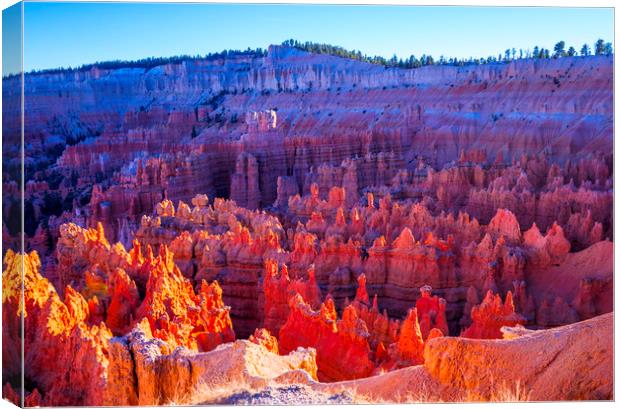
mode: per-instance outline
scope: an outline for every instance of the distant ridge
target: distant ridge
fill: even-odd
[[[169,64],[178,64],[187,61],[202,60],[209,61],[229,57],[244,56],[265,57],[268,51],[261,48],[255,49],[248,48],[247,50],[224,50],[220,52],[210,53],[203,56],[199,55],[194,56],[186,55],[182,55],[167,57],[152,57],[136,60],[114,60],[91,63],[82,65],[74,68],[70,67],[66,68],[62,67],[39,70],[33,70],[25,73],[28,75],[49,74],[64,72],[78,72],[87,71],[95,67],[102,69],[139,68],[150,69],[159,66]],[[11,74],[2,78],[12,78],[20,74]]]
[[[547,49],[535,46],[532,51],[519,49],[518,57],[516,48],[506,49],[504,55],[492,56],[485,58],[476,58],[470,57],[466,59],[446,58],[442,55],[437,59],[430,55],[423,54],[418,58],[412,55],[405,59],[400,59],[395,55],[389,59],[379,56],[370,56],[358,50],[349,50],[344,47],[321,43],[304,42],[292,39],[282,42],[281,46],[293,48],[315,54],[329,55],[394,68],[401,68],[410,69],[430,65],[448,65],[457,66],[480,65],[495,63],[508,63],[514,60],[560,58],[570,56],[585,56],[593,55],[585,43],[579,53],[572,47],[565,51],[563,41],[557,43],[553,54]],[[205,60],[210,61],[228,57],[246,56],[257,57],[267,57],[267,49],[258,48],[254,49],[249,48],[245,50],[225,50],[204,55],[182,55],[167,57],[152,57],[136,60],[112,60],[85,64],[74,68],[70,67],[66,68],[62,67],[39,70],[32,70],[25,73],[29,75],[87,71],[95,67],[102,69],[133,68],[143,68],[148,70],[157,66],[169,64],[179,64],[185,61]],[[594,45],[594,55],[613,55],[613,50],[611,43],[599,39]],[[16,77],[21,74],[11,74],[2,78]]]

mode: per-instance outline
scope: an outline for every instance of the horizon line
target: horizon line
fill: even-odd
[[[150,68],[170,64],[177,64],[186,61],[204,60],[211,58],[225,58],[229,56],[220,54],[229,53],[237,57],[244,53],[255,54],[261,51],[268,52],[271,47],[280,47],[296,49],[300,51],[316,55],[328,55],[338,58],[372,64],[373,63],[328,53],[318,53],[283,44],[288,39],[279,44],[271,43],[266,48],[226,49],[205,54],[179,54],[163,56],[152,55],[147,57],[126,60],[122,59],[110,59],[86,63],[76,66],[62,66],[36,69],[11,73],[2,76],[3,79],[23,74],[27,75],[48,74],[63,71],[85,71],[100,65],[116,63],[121,64],[132,64],[154,60],[180,60],[178,61],[164,61]],[[429,65],[454,65],[437,63],[443,58],[447,61],[454,59],[461,62],[481,60],[496,57],[491,55],[476,57],[471,56],[467,58],[447,57],[442,54],[437,59],[431,54],[424,53],[419,56],[412,55],[404,57],[399,57],[395,54],[390,58],[380,55],[372,55],[364,53],[359,49],[351,49],[327,43],[321,43],[310,41],[299,41],[300,44],[326,45],[352,52],[359,52],[365,58],[382,58],[387,61],[395,56],[401,61],[411,57],[420,58],[424,56],[430,57],[436,62]],[[538,59],[547,59],[532,57],[515,57],[507,61],[501,59],[502,54],[500,52],[500,60],[491,62],[483,62],[476,65],[503,64],[517,60]],[[549,56],[550,60],[554,58],[587,57],[598,57],[606,55],[578,55],[558,57]],[[505,50],[512,50],[522,51],[528,53],[538,46],[526,49],[511,47]],[[593,44],[600,40],[613,45],[613,38],[610,42],[599,37]],[[389,67],[385,68],[415,69],[420,67],[405,68],[401,67]],[[553,51],[540,46],[540,50]],[[125,68],[133,68],[119,66],[118,69]],[[614,47],[612,55],[616,54]],[[580,46],[591,44],[585,43]]]

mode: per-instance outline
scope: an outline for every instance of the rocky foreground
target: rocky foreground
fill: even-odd
[[[9,249],[4,259],[3,292],[4,369],[9,376],[19,376],[19,289],[21,268],[24,264],[26,375],[32,388],[25,403],[32,405],[124,405],[250,399],[252,390],[277,403],[282,389],[268,389],[280,384],[309,386],[314,393],[304,399],[324,400],[343,393],[339,400],[494,400],[502,387],[508,399],[543,399],[553,391],[559,399],[611,399],[612,315],[588,319],[612,309],[612,243],[603,240],[578,253],[569,253],[570,245],[557,224],[543,236],[534,226],[522,235],[512,212],[499,210],[488,226],[465,224],[458,233],[469,234],[466,227],[480,229],[481,241],[458,250],[456,233],[447,240],[436,239],[431,230],[418,242],[406,223],[390,247],[380,235],[362,260],[358,240],[345,242],[334,232],[321,241],[300,224],[288,251],[281,244],[279,221],[263,212],[252,212],[218,198],[211,207],[206,196],[196,196],[193,209],[181,203],[176,211],[168,200],[157,205],[157,216],[143,216],[143,229],[128,252],[121,243],[110,245],[100,223],[96,229],[86,229],[73,224],[63,224],[57,247],[58,277],[69,284],[59,288],[42,275],[42,265],[36,251],[21,256]],[[244,304],[259,323],[248,340],[236,340],[232,308],[224,304],[222,284],[233,293],[231,299],[243,313],[244,287],[256,294]],[[369,297],[370,280],[374,289],[410,295],[408,312],[400,320],[379,307],[379,296]],[[389,395],[392,373],[409,374],[428,390],[427,395],[412,386]],[[327,268],[334,268],[324,297],[318,280]],[[536,281],[545,291],[527,291],[527,274],[538,274]],[[396,310],[404,300],[384,296],[380,303]],[[337,301],[347,290],[357,274],[353,300]],[[435,295],[429,284],[416,288],[418,281],[438,285],[448,299]],[[160,243],[156,254],[146,237],[173,240]],[[530,330],[575,322],[583,318],[588,321],[551,330]],[[329,226],[346,232],[352,225],[339,222]],[[252,324],[240,314],[239,328]],[[6,383],[5,396],[16,396],[12,388]],[[517,379],[517,398],[509,394]],[[454,295],[465,293],[464,305]],[[337,382],[365,378],[350,384]],[[501,295],[510,282],[512,289]],[[479,290],[486,294],[480,303]],[[388,212],[380,208],[368,212]]]
[[[9,274],[17,274],[16,263],[23,261],[26,269],[26,374],[39,386],[26,396],[25,405],[131,405],[225,403],[275,404],[280,403],[335,403],[370,402],[572,400],[613,400],[613,312],[578,323],[547,330],[518,330],[502,327],[505,339],[491,340],[437,336],[429,337],[423,346],[418,322],[413,320],[414,334],[402,326],[395,354],[402,362],[414,351],[422,351],[421,362],[410,362],[403,368],[378,371],[374,376],[352,381],[329,383],[319,382],[317,376],[323,365],[316,357],[325,350],[300,347],[286,354],[279,350],[278,341],[265,330],[258,331],[250,339],[224,343],[207,352],[197,352],[185,347],[174,348],[160,336],[162,322],[151,322],[151,316],[136,317],[137,323],[127,335],[114,338],[104,322],[96,323],[92,305],[72,289],[62,301],[48,282],[36,272],[39,262],[35,253],[20,258],[9,250],[6,259]],[[5,286],[3,300],[6,313],[5,324],[16,311],[16,288]],[[222,322],[217,318],[194,327],[195,335],[216,336],[223,331],[214,324]],[[347,334],[349,345],[336,353],[350,354],[356,347],[356,339],[363,338],[364,320],[358,322],[357,332]],[[201,317],[218,310],[217,300],[200,294]],[[4,396],[14,401],[20,400],[8,383],[3,390]],[[3,282],[18,282],[15,277],[4,275]],[[336,334],[341,330],[342,319],[333,327]],[[357,363],[347,358],[347,362],[353,370]],[[332,355],[332,359],[341,359],[340,355]]]
[[[26,75],[26,240],[27,254],[18,254],[19,162],[9,157],[20,134],[16,115],[3,115],[5,133],[3,241],[5,250],[3,278],[3,396],[16,401],[20,375],[20,282],[23,272],[26,405],[150,405],[170,403],[305,403],[613,399],[613,293],[612,58],[605,56],[517,61],[479,66],[394,69],[272,45],[266,55],[235,55],[207,60],[193,60],[151,68],[92,69]],[[16,78],[4,78],[3,101],[6,113],[18,112]]]

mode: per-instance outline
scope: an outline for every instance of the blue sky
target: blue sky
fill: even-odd
[[[3,41],[2,48],[2,70],[4,75],[21,71],[21,35],[22,9],[21,4],[16,4],[2,11],[2,37]]]
[[[507,48],[527,49],[537,45],[552,49],[557,41],[562,40],[578,49],[586,42],[591,45],[599,38],[613,41],[613,8],[547,8],[380,6],[280,5],[98,3],[33,3],[25,3],[24,64],[26,70],[73,66],[99,61],[115,59],[131,60],[152,56],[193,55],[228,49],[264,48],[289,38],[329,43],[384,57],[428,54],[438,57],[484,57],[501,53]]]

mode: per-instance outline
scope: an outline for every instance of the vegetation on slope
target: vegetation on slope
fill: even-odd
[[[255,49],[248,49],[244,50],[225,50],[218,52],[192,56],[188,55],[183,55],[168,57],[151,57],[143,59],[130,61],[124,60],[116,60],[92,63],[73,68],[71,67],[66,68],[62,67],[50,69],[38,70],[32,70],[28,74],[50,74],[64,72],[72,72],[87,71],[95,67],[102,69],[137,68],[151,69],[157,66],[168,64],[179,64],[185,61],[201,60],[210,61],[240,56],[261,57],[265,57],[268,51],[261,48]]]
[[[283,41],[282,45],[295,48],[317,54],[326,54],[389,67],[408,68],[416,68],[428,65],[448,65],[459,66],[509,62],[518,59],[532,58],[536,59],[553,58],[560,58],[568,56],[577,56],[577,51],[572,46],[567,49],[564,40],[556,44],[552,53],[547,49],[536,46],[532,50],[514,49],[506,49],[504,55],[490,56],[486,58],[476,58],[470,57],[466,59],[450,58],[446,59],[443,55],[436,59],[432,56],[423,54],[419,59],[413,55],[405,59],[400,59],[395,55],[389,59],[379,56],[369,56],[358,50],[348,50],[342,47],[333,45],[309,42],[300,42],[293,39]],[[612,44],[599,38],[594,45],[594,55],[609,55],[613,54]],[[582,45],[579,55],[586,57],[592,55],[591,49],[587,43]]]
[[[451,65],[456,66],[477,65],[493,63],[504,63],[519,59],[533,58],[534,59],[559,58],[578,55],[576,49],[571,46],[567,49],[564,41],[558,42],[554,47],[553,53],[548,49],[536,46],[532,50],[514,49],[506,49],[503,55],[491,56],[484,58],[476,58],[470,57],[466,59],[446,58],[442,55],[437,60],[434,56],[424,54],[418,58],[412,55],[405,59],[399,58],[394,54],[389,60],[381,56],[369,56],[358,50],[348,50],[342,47],[328,44],[309,42],[300,42],[293,39],[283,41],[282,45],[317,54],[326,54],[389,67],[394,67],[411,69],[429,65]],[[263,57],[267,55],[267,50],[261,48],[253,49],[249,48],[245,50],[225,50],[204,55],[183,55],[168,57],[151,57],[132,61],[120,60],[97,62],[76,67],[63,67],[40,70],[32,70],[27,74],[50,74],[64,72],[74,72],[87,71],[95,67],[102,69],[137,68],[149,69],[166,64],[179,64],[186,61],[201,60],[210,61],[240,56]],[[594,44],[592,50],[588,44],[583,44],[579,52],[579,56],[602,55],[613,55],[612,43],[599,39]],[[9,78],[20,74],[12,74],[3,78]]]

